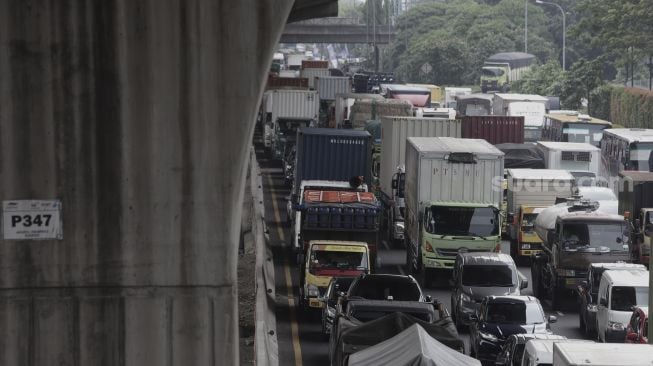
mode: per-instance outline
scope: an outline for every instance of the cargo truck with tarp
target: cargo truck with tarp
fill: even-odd
[[[491,56],[484,62],[481,72],[481,90],[483,94],[491,91],[500,92],[508,92],[514,82],[520,79],[531,68],[535,61],[535,56],[531,54],[519,52],[507,52],[503,53],[498,53]]]
[[[405,242],[407,254],[407,265],[410,272],[418,276],[425,285],[429,284],[436,270],[451,270],[458,251],[479,252],[496,252],[500,251],[501,235],[501,222],[500,207],[502,196],[503,164],[503,153],[484,140],[441,137],[432,138],[409,137],[406,144],[406,180],[405,184],[406,220]]]
[[[456,96],[456,110],[459,116],[488,116],[492,114],[493,94],[488,94],[477,93],[475,94]]]
[[[300,266],[300,305],[305,309],[322,307],[319,298],[323,296],[330,280],[334,276],[356,276],[371,271],[377,255],[379,217],[381,209],[376,197],[369,192],[334,191],[321,190],[304,190],[302,203],[295,209],[301,213],[300,220],[297,224],[299,247],[298,259]]]

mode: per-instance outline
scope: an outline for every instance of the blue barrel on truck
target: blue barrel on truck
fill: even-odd
[[[362,176],[365,184],[371,185],[371,170],[372,136],[366,131],[341,129],[301,127],[297,132],[297,145],[294,187],[298,189],[302,180],[320,180],[347,181],[356,176]]]

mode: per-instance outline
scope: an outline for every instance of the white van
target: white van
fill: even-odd
[[[597,332],[599,340],[603,342],[615,342],[624,343],[627,325],[632,314],[632,307],[637,305],[644,306],[648,306],[649,288],[649,271],[635,270],[613,270],[609,271],[605,271],[602,275],[599,287],[597,309]]]
[[[533,339],[526,343],[521,365],[524,366],[551,366],[553,361],[553,347],[554,343],[565,342],[575,342],[594,343],[593,341],[574,339]]]

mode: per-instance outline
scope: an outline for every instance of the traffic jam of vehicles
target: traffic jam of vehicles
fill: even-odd
[[[346,77],[333,72],[327,61],[298,59],[290,72],[270,74],[257,119],[266,157],[280,164],[289,193],[281,220],[291,234],[285,239],[291,268],[297,274],[295,310],[305,321],[319,323],[323,340],[328,346],[329,365],[632,365],[631,360],[652,364],[653,348],[648,344],[649,262],[653,232],[653,129],[618,128],[611,123],[575,111],[563,110],[550,97],[509,93],[509,83],[520,77],[533,55],[514,53],[493,55],[485,65],[480,94],[472,94],[471,88],[448,88],[422,84],[399,84],[391,74],[357,73]],[[556,334],[554,314],[566,305],[565,311],[577,312],[583,339],[572,339]],[[385,245],[405,251],[404,274],[381,273],[380,251]],[[450,302],[433,298],[424,292],[433,287],[450,291]],[[530,277],[519,271],[530,266]],[[502,242],[510,244],[502,252]]]

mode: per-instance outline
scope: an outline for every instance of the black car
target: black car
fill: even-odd
[[[471,355],[486,364],[494,364],[499,353],[510,335],[524,333],[551,333],[549,324],[557,320],[553,315],[547,319],[538,298],[530,296],[488,296],[483,300],[477,315],[471,316],[470,335]]]
[[[333,277],[330,281],[324,296],[322,299],[322,330],[323,334],[330,334],[336,311],[336,307],[339,296],[347,292],[355,277]]]
[[[362,274],[354,280],[349,289],[346,295],[341,302],[341,309],[344,309],[347,301],[351,299],[385,300],[404,301],[431,301],[430,296],[424,296],[419,284],[412,276],[408,275],[380,274]]]
[[[528,283],[524,276],[519,273],[512,257],[504,253],[488,253],[470,252],[468,253],[459,253],[456,258],[452,275],[453,285],[451,295],[451,312],[455,322],[458,327],[469,323],[469,316],[476,313],[483,299],[487,296],[520,295],[520,290],[527,287]]]
[[[549,334],[536,334],[530,333],[528,334],[514,334],[508,337],[502,350],[495,361],[495,365],[508,366],[518,366],[522,365],[522,360],[525,348],[527,342],[533,339],[558,340],[568,339],[564,336]]]

